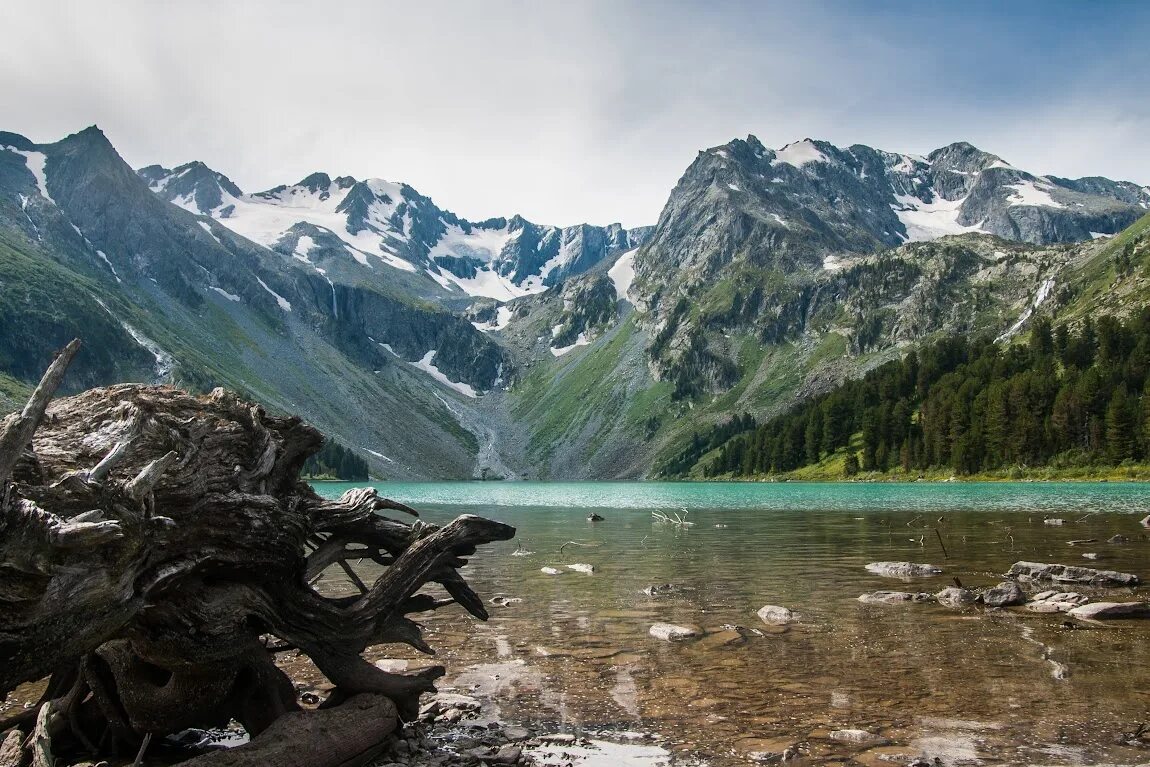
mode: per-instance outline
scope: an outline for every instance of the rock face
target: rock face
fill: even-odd
[[[1014,581],[1005,581],[986,591],[980,596],[980,600],[988,607],[1000,607],[1020,605],[1026,602],[1026,596],[1020,587]]]
[[[1137,575],[1120,572],[1059,564],[1049,564],[1021,561],[1013,564],[1006,577],[1034,580],[1049,580],[1059,583],[1074,583],[1098,586],[1136,586],[1140,581]]]
[[[1027,609],[1036,612],[1050,613],[1057,612],[1068,612],[1077,607],[1085,604],[1089,601],[1089,597],[1075,592],[1060,592],[1049,590],[1035,594],[1026,605]]]
[[[765,623],[769,625],[786,625],[794,621],[795,617],[793,612],[789,608],[771,605],[766,605],[757,612],[758,617]]]
[[[691,626],[680,626],[671,624],[659,623],[651,626],[649,630],[649,634],[658,639],[672,642],[683,641],[697,638],[702,636],[702,630],[697,627]]]
[[[934,596],[926,592],[880,591],[860,595],[857,601],[867,604],[878,604],[891,605],[911,603],[924,603],[934,601]]]
[[[935,595],[936,600],[941,604],[948,607],[963,607],[976,603],[977,596],[974,592],[968,589],[956,587],[949,587],[939,592]]]
[[[883,561],[868,564],[864,567],[869,572],[886,577],[902,578],[931,576],[941,574],[943,570],[935,565],[906,562]]]
[[[1097,602],[1079,606],[1069,610],[1068,614],[1075,618],[1096,620],[1119,619],[1150,619],[1150,602],[1127,602],[1123,603],[1109,602]]]

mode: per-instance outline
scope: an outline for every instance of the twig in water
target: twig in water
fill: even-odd
[[[568,545],[572,545],[584,547],[594,547],[594,544],[586,544],[573,541],[569,541],[561,545],[559,549],[559,553],[562,553],[564,548]]]
[[[944,554],[944,558],[948,559],[949,556],[944,543],[937,527],[934,530]]]

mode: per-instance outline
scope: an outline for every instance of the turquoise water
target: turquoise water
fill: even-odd
[[[532,507],[590,509],[717,509],[770,511],[818,510],[823,511],[953,510],[1020,511],[1049,513],[1102,511],[1145,514],[1150,512],[1150,488],[1144,483],[764,483],[555,482],[440,482],[408,483],[391,482],[374,484],[381,494],[401,502],[427,507]],[[321,482],[314,485],[321,494],[332,497],[363,483]]]
[[[517,526],[517,539],[484,547],[463,571],[480,596],[518,599],[482,624],[450,608],[425,618],[425,634],[458,691],[478,691],[498,702],[507,718],[548,727],[605,734],[634,731],[653,734],[670,750],[717,766],[746,764],[752,754],[797,746],[810,763],[895,764],[923,754],[947,764],[1142,764],[1146,754],[1115,742],[1150,713],[1150,621],[1065,629],[1065,615],[924,605],[881,607],[859,604],[858,595],[884,588],[936,592],[958,579],[968,587],[991,586],[1018,559],[1084,565],[1150,575],[1150,541],[1138,521],[1150,511],[1146,485],[1118,483],[891,484],[645,483],[380,483],[380,493],[418,508],[425,520],[442,524],[460,513],[477,513]],[[863,566],[877,560],[905,560],[938,564],[944,574],[905,582],[872,575]],[[657,621],[698,626],[705,634],[697,641],[674,645],[652,638],[647,631]],[[791,627],[767,627],[755,614],[765,604],[787,606],[800,616]],[[1094,600],[1146,599],[1143,589],[1086,590]],[[847,743],[828,736],[837,729],[864,729],[875,735],[871,743]],[[683,529],[656,523],[650,512],[678,513],[694,524]],[[347,593],[353,587],[340,573],[330,573],[323,588]],[[642,593],[645,586],[674,583],[674,593],[654,598]],[[354,484],[319,483],[319,493],[336,497]],[[416,661],[407,649],[387,647],[379,653]],[[570,564],[592,564],[592,576],[568,570]],[[363,563],[360,575],[374,579],[380,569]],[[1044,523],[1050,516],[1066,520],[1060,527]]]

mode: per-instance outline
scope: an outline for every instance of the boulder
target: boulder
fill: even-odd
[[[1134,586],[1140,582],[1139,577],[1133,574],[1075,566],[1020,561],[1013,564],[1008,572],[1007,577],[1035,580],[1049,580],[1060,583],[1077,583],[1098,586]]]
[[[922,603],[934,601],[934,596],[928,593],[922,592],[915,593],[899,591],[877,591],[871,593],[860,595],[857,601],[867,604],[879,604],[890,605],[912,603]]]
[[[645,588],[642,592],[648,596],[658,596],[672,593],[678,589],[674,584],[665,583],[663,584],[654,584]]]
[[[983,593],[980,598],[983,603],[990,607],[1004,607],[1024,604],[1026,600],[1025,594],[1019,586],[1014,581],[1004,581]]]
[[[1087,596],[1074,592],[1059,592],[1051,590],[1035,594],[1026,605],[1027,609],[1036,612],[1046,613],[1061,612],[1068,612],[1072,609],[1084,604],[1090,600]]]
[[[682,641],[697,638],[702,636],[702,630],[697,627],[691,626],[682,626],[662,623],[658,623],[651,626],[648,633],[655,638],[671,642]]]
[[[1150,619],[1150,602],[1098,602],[1077,606],[1067,612],[1073,618],[1092,620],[1123,619]]]
[[[572,563],[565,566],[570,570],[587,574],[593,574],[595,570],[594,566],[586,563]]]
[[[975,603],[977,596],[974,592],[968,589],[957,587],[948,587],[935,594],[935,599],[941,604],[948,607],[963,607]]]
[[[541,572],[548,575],[559,575],[565,572],[553,567],[545,566],[540,569],[540,573]]]
[[[766,605],[757,612],[758,617],[765,623],[769,625],[786,625],[792,622],[795,617],[793,612],[789,609],[784,607],[772,605]]]
[[[864,568],[869,572],[886,577],[896,577],[900,578],[928,576],[942,574],[942,569],[934,565],[906,562],[895,562],[886,561],[867,564]]]

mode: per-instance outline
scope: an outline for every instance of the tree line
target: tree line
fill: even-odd
[[[306,460],[302,473],[305,477],[318,478],[331,478],[350,481],[367,481],[369,478],[367,462],[350,449],[329,438],[325,440],[321,449]]]
[[[1017,467],[1113,465],[1150,458],[1150,307],[1125,321],[1109,316],[1084,319],[1077,328],[1053,327],[1049,317],[1034,318],[1026,341],[998,342],[988,337],[944,339],[907,354],[763,424],[730,437],[703,467],[705,476],[744,476],[785,473],[822,461],[828,456],[844,451],[844,473],[947,469],[961,475]],[[721,443],[714,437],[746,422],[742,416],[704,436],[699,434],[673,467],[681,470],[689,453],[698,456]]]

